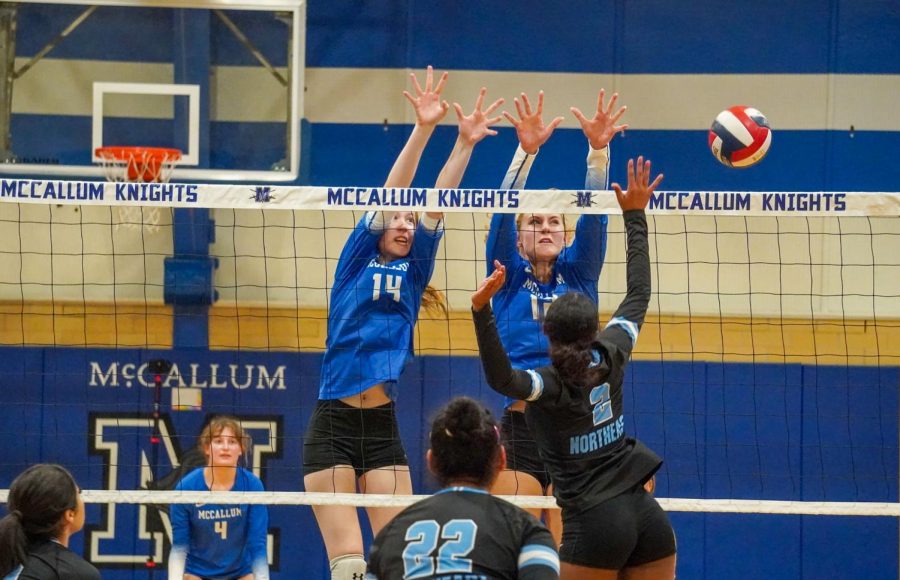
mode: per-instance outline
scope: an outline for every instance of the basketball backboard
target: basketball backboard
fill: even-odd
[[[8,135],[0,144],[0,174],[20,176],[103,177],[94,152],[98,146],[129,145],[178,148],[185,156],[173,175],[174,180],[288,182],[298,179],[300,158],[300,124],[303,113],[305,0],[26,0],[0,6],[0,53],[7,79],[6,110],[0,113],[0,135]]]

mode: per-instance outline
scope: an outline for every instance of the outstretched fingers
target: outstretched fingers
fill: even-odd
[[[434,89],[435,94],[441,94],[442,90],[443,90],[449,75],[449,74],[446,70],[441,76],[436,87]]]
[[[465,115],[461,105],[459,103],[455,102],[452,105],[456,113],[457,117],[460,122],[464,120]]]
[[[616,195],[617,200],[620,206],[620,207],[624,207],[625,199],[625,194],[618,183],[612,183],[612,187]]]
[[[479,311],[490,302],[491,298],[501,289],[505,282],[505,266],[495,259],[494,264],[494,271],[480,283],[479,288],[472,294],[472,306],[474,310]]]
[[[490,105],[484,112],[485,115],[490,115],[506,101],[502,98],[498,98],[495,102]],[[499,121],[499,116],[498,119]]]
[[[476,100],[475,107],[475,111],[481,111],[486,93],[487,91],[486,87],[481,87],[479,94]]]
[[[605,89],[601,88],[598,95],[597,109],[597,113],[604,113],[604,107]]]
[[[627,110],[627,106],[622,106],[610,119],[611,125],[617,123]],[[627,126],[627,124],[620,127],[620,126],[615,127],[615,131],[624,130]]]
[[[621,208],[625,211],[633,209],[646,209],[652,194],[663,179],[663,175],[659,174],[651,182],[652,165],[650,159],[646,160],[640,155],[636,161],[631,159],[628,161],[627,174],[628,184],[627,191],[623,192],[618,183],[612,185]]]
[[[584,115],[578,108],[573,106],[574,107],[570,107],[570,111],[582,125],[588,122],[588,119]]]
[[[646,184],[644,173],[644,161],[643,156],[639,156],[635,165],[630,159],[629,162],[629,174],[632,174],[632,166],[634,169],[634,179],[629,181],[629,188],[631,188],[632,184],[639,185]]]
[[[530,102],[526,94],[521,92],[521,98],[524,105],[524,108],[526,115],[530,116],[533,114]],[[539,93],[541,101],[543,96],[543,90]]]
[[[425,92],[432,92],[433,84],[433,67],[430,65],[428,65],[426,71],[426,81]]]

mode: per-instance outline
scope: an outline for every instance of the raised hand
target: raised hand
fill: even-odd
[[[484,279],[472,296],[472,310],[479,311],[484,308],[505,283],[505,274],[506,268],[499,261],[494,260],[494,270],[491,275]]]
[[[466,117],[460,103],[452,103],[458,118],[460,140],[461,139],[470,145],[474,145],[488,135],[497,135],[497,131],[489,128],[502,120],[499,116],[491,118],[490,114],[503,104],[504,99],[498,99],[483,112],[482,109],[487,88],[481,87],[473,112]]]
[[[544,92],[539,91],[537,109],[533,112],[528,97],[522,92],[520,96],[521,102],[518,97],[514,99],[519,119],[517,119],[507,112],[503,111],[503,116],[516,128],[517,136],[521,146],[526,153],[535,154],[538,150],[549,138],[557,126],[563,121],[563,117],[556,117],[549,124],[545,126],[542,119]]]
[[[663,174],[659,174],[650,184],[651,164],[649,160],[645,162],[642,156],[638,156],[636,165],[633,159],[628,160],[627,175],[627,191],[623,193],[618,183],[613,183],[612,186],[615,192],[620,206],[623,211],[646,208],[651,195],[663,178]]]
[[[613,114],[614,107],[619,95],[615,92],[610,99],[608,105],[604,106],[605,90],[601,89],[599,93],[596,112],[593,118],[589,119],[576,107],[571,107],[570,110],[580,123],[583,131],[593,149],[601,149],[607,146],[614,136],[628,128],[628,124],[615,125],[626,111],[628,107],[622,106]]]
[[[442,101],[440,97],[448,76],[447,71],[442,74],[435,87],[433,83],[434,77],[433,68],[429,65],[426,71],[426,80],[424,91],[416,78],[415,72],[410,74],[416,95],[415,97],[407,91],[403,90],[403,95],[409,100],[415,111],[418,125],[434,127],[446,116],[449,109],[448,101]]]

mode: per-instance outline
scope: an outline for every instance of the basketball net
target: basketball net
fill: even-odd
[[[147,183],[152,182],[164,183],[169,181],[175,168],[182,155],[180,151],[175,149],[133,146],[110,146],[98,148],[95,152],[109,182]],[[149,233],[156,233],[160,228],[160,207],[145,207],[138,205],[115,206],[117,219],[115,225],[116,231],[121,227],[132,230],[138,230],[142,228]]]

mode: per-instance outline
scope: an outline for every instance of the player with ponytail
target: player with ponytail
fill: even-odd
[[[505,451],[500,441],[499,425],[490,412],[480,403],[465,396],[452,400],[440,410],[432,422],[429,439],[430,445],[426,458],[429,469],[442,487],[436,494],[407,508],[386,526],[374,541],[371,552],[368,578],[385,580],[399,578],[516,578],[522,580],[556,580],[559,576],[559,560],[551,534],[538,520],[520,508],[493,496],[488,491],[505,465]]]
[[[535,368],[549,363],[546,338],[541,331],[544,312],[553,300],[570,291],[582,292],[598,303],[598,284],[606,253],[607,215],[583,214],[576,223],[574,239],[566,246],[568,230],[564,214],[497,214],[493,216],[486,245],[487,272],[491,274],[496,260],[507,269],[506,283],[498,292],[493,303],[500,337],[515,368]],[[502,423],[502,431],[509,456],[508,469],[502,473],[492,491],[502,495],[550,495],[552,488],[535,442],[525,421],[525,402],[507,398]],[[610,141],[628,125],[616,125],[626,108],[616,109],[617,93],[604,103],[605,92],[601,89],[595,114],[589,119],[573,106],[571,111],[579,121],[588,144],[587,167],[584,189],[599,190],[607,188]],[[525,94],[516,100],[517,118],[505,112],[506,118],[515,126],[519,144],[502,185],[505,189],[523,189],[531,167],[540,149],[563,119],[559,116],[545,126],[543,122],[543,95],[541,91],[535,111]],[[561,533],[558,510],[548,510],[547,521],[558,540]],[[539,518],[541,510],[530,510]]]
[[[626,435],[623,393],[624,375],[652,295],[647,226],[644,210],[662,175],[650,182],[651,164],[639,157],[636,164],[629,160],[627,193],[613,184],[624,218],[627,241],[627,294],[606,327],[600,332],[598,308],[593,299],[576,291],[565,294],[549,306],[542,326],[549,343],[550,365],[524,370],[514,369],[500,339],[489,301],[504,284],[506,269],[500,263],[471,298],[481,359],[489,385],[498,392],[529,403],[524,416],[539,448],[562,513],[561,577],[568,580],[615,580],[619,578],[665,580],[675,578],[676,547],[673,529],[664,511],[644,486],[663,463],[661,459],[641,442]]]
[[[321,373],[319,399],[304,440],[303,457],[305,490],[310,492],[349,493],[377,493],[412,494],[408,461],[399,436],[392,391],[412,353],[413,333],[422,301],[435,303],[434,294],[428,288],[443,230],[442,213],[426,213],[421,219],[413,212],[371,212],[365,215],[348,238],[338,262],[330,300],[326,348]],[[325,543],[333,580],[360,578],[365,571],[362,533],[355,506],[314,506],[314,513]],[[444,73],[435,86],[432,70],[429,66],[424,91],[412,75],[417,96],[404,92],[416,111],[417,123],[386,180],[385,187],[409,187],[429,137],[450,106],[439,98],[448,74]],[[503,101],[499,100],[482,110],[486,89],[482,88],[472,115],[465,116],[459,104],[454,104],[459,124],[459,137],[437,180],[436,188],[457,188],[476,144],[487,135],[497,134],[490,127],[501,120],[489,116]],[[377,533],[399,510],[392,508],[369,508],[368,513],[373,533]]]
[[[52,464],[38,464],[27,469],[11,483],[7,501],[8,515],[0,520],[0,573],[7,580],[23,579],[63,578],[67,580],[100,580],[99,571],[68,548],[70,536],[83,528],[85,516],[85,510],[79,488],[72,475],[63,466]]]

